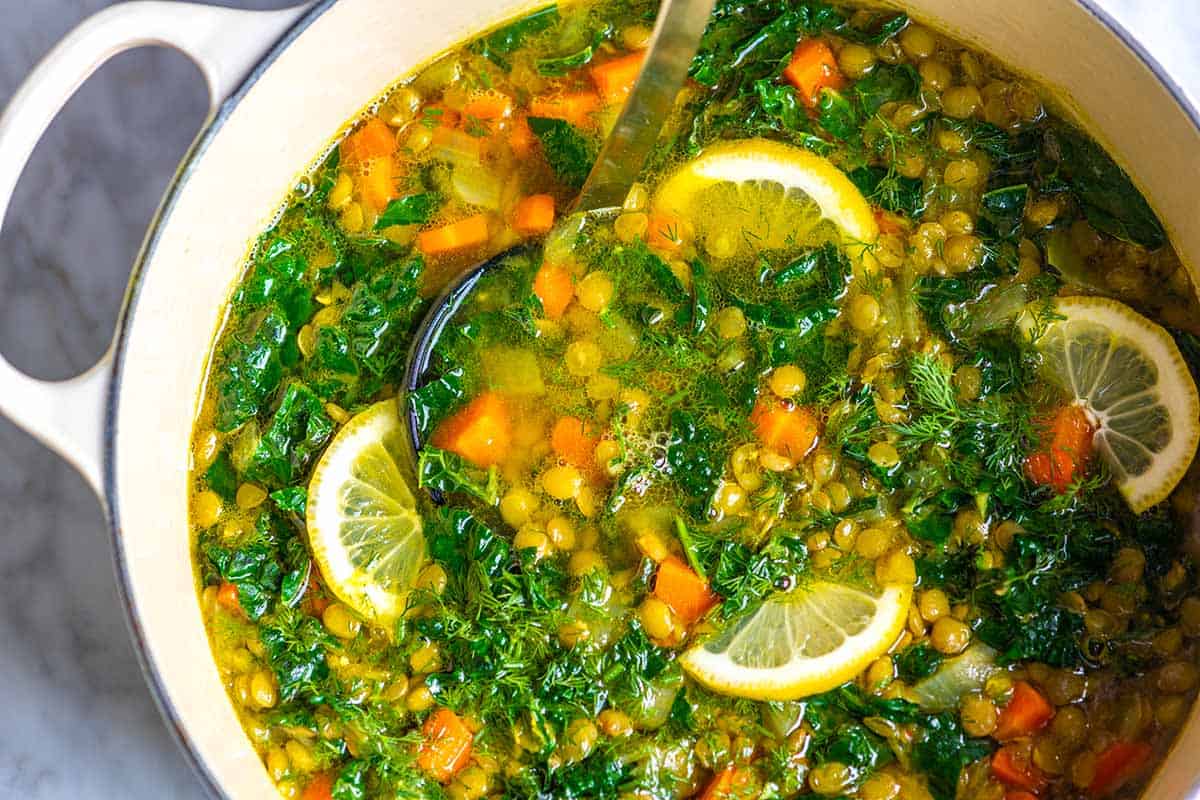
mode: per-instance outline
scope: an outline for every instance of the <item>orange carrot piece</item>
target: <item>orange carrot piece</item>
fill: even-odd
[[[417,762],[420,767],[441,783],[448,783],[467,765],[471,756],[473,735],[456,713],[449,709],[440,708],[427,718],[422,729],[424,739],[418,751]]]
[[[423,254],[430,256],[454,253],[478,247],[487,242],[489,237],[488,215],[481,213],[444,226],[419,233],[417,239],[417,247]]]
[[[1047,449],[1038,451],[1027,458],[1025,466],[1030,479],[1039,484],[1053,487],[1060,494],[1064,493],[1086,467],[1092,456],[1095,430],[1083,408],[1072,404],[1060,410],[1052,419],[1049,428],[1050,442]]]
[[[240,602],[240,598],[239,591],[235,583],[229,582],[223,582],[220,587],[217,594],[217,601],[220,606],[233,613],[244,613]]]
[[[803,102],[811,108],[816,106],[821,90],[826,88],[841,90],[846,84],[846,79],[839,69],[835,55],[827,43],[818,39],[808,39],[799,43],[795,49],[791,60],[783,72],[784,76],[798,91]]]
[[[553,196],[546,194],[539,194],[526,197],[519,201],[514,212],[513,227],[518,233],[528,236],[546,234],[553,226],[555,215],[555,205]]]
[[[1040,692],[1027,682],[1019,681],[1014,684],[1011,698],[1001,711],[993,737],[1001,741],[1029,735],[1045,727],[1051,720],[1055,713],[1054,707]]]
[[[908,229],[908,225],[903,217],[879,207],[876,207],[872,210],[881,234],[898,234],[903,233]]]
[[[653,594],[669,606],[686,626],[701,618],[719,599],[711,590],[707,581],[701,577],[679,558],[672,556],[664,560],[659,564],[654,583]]]
[[[544,315],[549,319],[556,320],[562,316],[574,296],[575,289],[571,274],[566,268],[544,262],[535,276],[532,288],[542,305]]]
[[[1097,757],[1095,774],[1087,789],[1091,797],[1099,797],[1112,793],[1144,770],[1148,765],[1153,754],[1153,749],[1148,743],[1138,742],[1119,741],[1110,745]]]
[[[572,93],[535,97],[530,102],[529,116],[564,120],[578,127],[587,128],[594,126],[593,114],[599,110],[601,104],[599,96],[593,92],[576,92]]]
[[[476,466],[489,467],[503,460],[510,449],[512,434],[511,416],[507,404],[502,395],[496,392],[488,391],[478,396],[464,407],[440,423],[431,437],[431,442],[435,447],[455,453]]]
[[[350,135],[341,143],[340,150],[341,159],[347,162],[362,161],[390,157],[397,149],[396,137],[387,124],[374,116],[359,129]]]
[[[818,422],[811,412],[804,408],[787,402],[760,399],[751,412],[750,421],[760,442],[769,449],[796,461],[808,454],[816,444],[818,436]]]
[[[301,800],[332,800],[332,791],[334,779],[331,773],[318,773],[309,782],[305,788],[301,796]]]
[[[421,121],[434,127],[442,127],[453,128],[458,126],[461,121],[461,115],[459,111],[450,108],[442,104],[438,103],[425,106],[421,111]]]
[[[639,74],[644,57],[644,51],[637,51],[595,66],[590,69],[590,76],[604,102],[609,105],[621,104],[628,97]]]
[[[463,116],[485,121],[492,121],[507,118],[513,111],[513,99],[507,95],[497,91],[487,91],[477,94],[468,101],[461,111]]]
[[[700,796],[700,800],[737,800],[756,796],[755,775],[751,770],[730,766],[717,773],[708,784]]]
[[[595,450],[599,440],[583,420],[572,416],[565,416],[558,419],[551,433],[551,445],[554,452],[558,457],[567,463],[580,468],[590,470],[595,468]]]
[[[382,211],[398,193],[396,187],[392,159],[390,157],[372,159],[366,162],[365,172],[360,179],[360,186],[364,202],[371,206],[376,211]]]
[[[1019,749],[1014,745],[1007,745],[997,750],[991,761],[991,773],[1001,782],[1011,787],[1031,792],[1037,794],[1046,784],[1045,774],[1030,759],[1028,753]]]
[[[687,226],[683,219],[671,214],[660,212],[651,215],[648,221],[646,235],[647,244],[653,249],[668,255],[674,254],[681,250],[686,241]]]
[[[515,156],[522,159],[530,156],[537,141],[525,117],[513,119],[509,129],[508,143]]]

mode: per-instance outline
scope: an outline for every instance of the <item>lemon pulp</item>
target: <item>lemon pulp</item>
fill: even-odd
[[[404,610],[405,598],[427,556],[422,523],[409,482],[404,431],[394,399],[378,403],[359,413],[340,430],[319,461],[309,485],[306,520],[311,552],[328,589],[359,614],[384,624],[394,621]]]
[[[1186,472],[1200,440],[1200,400],[1188,368],[1170,335],[1159,326],[1119,302],[1097,297],[1058,298],[1053,306],[1056,318],[1046,326],[1034,343],[1044,359],[1044,369],[1087,413],[1097,429],[1092,441],[1111,471],[1118,488],[1134,512],[1141,512],[1166,498]],[[1022,325],[1031,336],[1036,324],[1028,314]]]
[[[809,151],[769,140],[751,139],[710,146],[667,178],[658,188],[652,206],[656,214],[684,219],[693,226],[698,240],[709,254],[720,259],[752,255],[755,251],[814,246],[830,242],[844,246],[853,256],[867,252],[879,233],[871,207],[856,186],[832,162]]]
[[[891,647],[904,626],[912,596],[912,587],[893,584],[876,593],[833,582],[819,582],[783,595],[772,596],[754,613],[703,643],[692,647],[681,658],[681,665],[694,679],[714,691],[755,700],[792,700],[827,691],[852,679]]]

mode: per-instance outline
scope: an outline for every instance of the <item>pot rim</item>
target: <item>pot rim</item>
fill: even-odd
[[[171,214],[199,159],[244,97],[286,49],[338,0],[320,0],[276,41],[238,87],[206,122],[165,190],[161,204],[149,224],[144,242],[133,263],[123,305],[118,315],[112,346],[114,359],[104,406],[102,458],[103,502],[108,511],[107,520],[119,595],[140,667],[163,721],[207,794],[215,798],[227,798],[220,781],[196,749],[169,696],[165,681],[146,644],[126,565],[117,490],[115,432],[130,324],[140,297],[145,269],[155,253],[163,231],[163,223]],[[1200,132],[1200,110],[1177,80],[1138,38],[1096,0],[1072,0],[1093,17],[1139,59],[1178,104],[1196,129]],[[1200,784],[1199,774],[1192,789]]]

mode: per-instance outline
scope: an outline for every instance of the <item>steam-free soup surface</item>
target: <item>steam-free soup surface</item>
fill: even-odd
[[[720,2],[652,162],[616,214],[584,221],[563,219],[636,76],[656,7],[640,0],[605,0],[544,8],[458,47],[399,83],[341,133],[256,244],[216,342],[194,434],[191,514],[200,597],[217,668],[280,796],[313,800],[373,798],[956,798],[1000,800],[1136,797],[1188,716],[1196,691],[1200,604],[1184,522],[1195,506],[1197,315],[1191,281],[1149,205],[1123,171],[1085,132],[1058,117],[1039,85],[905,15],[799,0]],[[396,397],[413,330],[433,297],[461,268],[519,244],[513,255],[483,278],[438,342],[428,382],[412,395]],[[403,459],[401,417],[414,411],[423,445],[415,465]]]

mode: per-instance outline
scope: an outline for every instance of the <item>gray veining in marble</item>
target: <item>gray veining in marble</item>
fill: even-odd
[[[204,795],[163,726],[142,680],[117,598],[106,534],[97,501],[73,471],[5,420],[0,421],[0,797],[39,800],[198,798]],[[204,115],[205,94],[198,73],[182,56],[158,49],[121,55],[85,87],[50,130],[26,172],[0,236],[0,350],[18,366],[42,378],[62,378],[81,372],[103,351],[113,325],[129,265],[164,186]],[[109,4],[103,0],[0,0],[0,106],[38,59],[81,18]],[[1155,52],[1196,98],[1200,98],[1200,60],[1192,44],[1200,38],[1200,17],[1193,0],[1103,0],[1107,6]],[[275,8],[290,5],[286,0],[223,3],[242,7]]]

